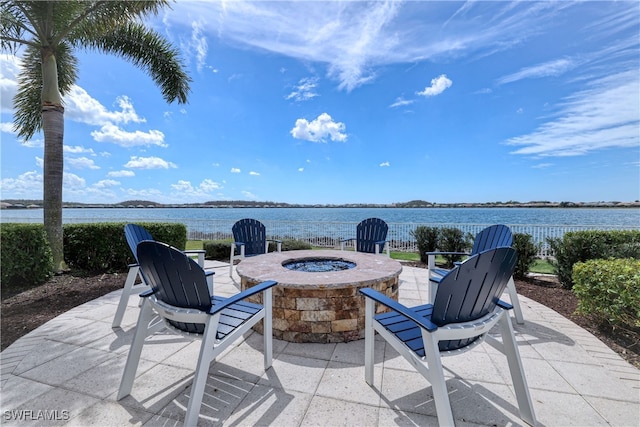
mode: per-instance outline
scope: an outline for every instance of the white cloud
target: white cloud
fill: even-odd
[[[72,191],[82,189],[86,187],[86,180],[78,175],[72,173],[64,172],[63,179],[63,191]]]
[[[101,130],[91,133],[96,140],[102,142],[112,142],[127,147],[142,145],[155,145],[164,146],[164,134],[157,130],[128,132],[120,128],[118,124],[139,123],[145,123],[145,118],[139,116],[135,110],[132,101],[126,96],[120,96],[115,99],[116,110],[111,111],[90,95],[86,90],[74,84],[64,97],[65,113],[65,118],[78,122],[101,127]],[[0,112],[5,113],[13,113],[13,98],[17,89],[17,77],[21,71],[20,60],[13,55],[2,54],[0,58]],[[0,131],[12,133],[11,126],[3,123]]]
[[[505,144],[522,147],[512,153],[539,156],[571,156],[582,155],[600,149],[614,147],[638,147],[640,143],[640,105],[637,100],[640,92],[640,78],[636,70],[611,75],[591,82],[587,88],[566,98],[553,119],[548,121],[529,134],[511,138]]]
[[[130,99],[126,96],[120,96],[116,98],[116,103],[120,110],[118,111],[108,111],[99,101],[95,99],[84,89],[76,85],[74,85],[64,99],[65,105],[65,117],[78,122],[99,126],[116,123],[142,123],[147,121],[137,114]]]
[[[123,147],[145,146],[156,145],[162,147],[167,147],[168,145],[164,143],[164,133],[158,130],[151,130],[147,132],[138,131],[130,132],[124,130],[113,124],[106,124],[98,131],[92,131],[91,136],[98,142],[112,142]]]
[[[498,80],[497,84],[500,85],[517,81],[528,78],[539,78],[560,75],[568,71],[577,66],[572,60],[566,59],[560,59],[541,64],[524,68],[517,72],[503,77]]]
[[[163,147],[168,146],[164,142],[164,133],[158,130],[150,130],[146,132],[138,130],[134,131],[128,131],[122,128],[120,124],[139,123],[145,123],[146,119],[138,115],[131,100],[126,96],[118,96],[115,102],[118,110],[110,111],[84,89],[75,84],[64,98],[65,108],[65,118],[90,125],[101,126],[99,130],[92,131],[91,136],[98,142],[111,142],[123,147],[146,146],[155,145]]]
[[[444,74],[443,74],[431,80],[431,86],[426,87],[422,92],[417,92],[417,95],[424,96],[435,96],[440,94],[444,92],[448,88],[452,86],[452,81]]]
[[[192,24],[192,30],[190,47],[195,51],[196,54],[197,68],[200,72],[205,64],[207,54],[208,46],[206,38],[202,33],[203,26],[203,22],[197,21],[199,22],[194,21]]]
[[[130,188],[124,191],[127,195],[127,198],[135,199],[150,200],[159,201],[164,199],[164,194],[160,191],[156,189],[134,189]]]
[[[121,170],[119,171],[112,171],[108,172],[107,176],[112,177],[132,177],[136,175],[133,171],[125,170]]]
[[[145,157],[131,156],[130,161],[123,166],[130,168],[145,169],[163,169],[176,168],[177,166],[173,163],[165,160],[158,157],[150,156],[152,157]]]
[[[303,166],[302,168],[301,166],[299,169],[298,167],[298,172],[303,172],[304,170]]]
[[[532,168],[537,169],[542,169],[547,168],[553,166],[553,163],[539,163],[541,164],[533,165]]]
[[[115,180],[105,179],[107,180],[101,180],[94,184],[94,187],[102,189],[103,188],[108,188],[121,185],[120,184],[120,182]]]
[[[414,103],[416,101],[412,100],[406,100],[401,97],[398,97],[395,101],[395,102],[390,105],[390,108],[395,108],[410,105]]]
[[[230,171],[232,173],[239,173],[242,171],[238,168],[232,167]]]
[[[286,100],[292,99],[299,102],[309,100],[319,95],[315,91],[316,86],[317,88],[319,78],[315,77],[310,78],[304,78],[300,80],[295,88],[290,94],[285,97]]]
[[[86,148],[82,146],[72,146],[64,145],[62,150],[66,153],[77,154],[85,153],[94,156],[96,155],[93,149],[91,148]]]
[[[36,164],[38,167],[43,168],[44,164],[44,162],[43,158],[36,156],[35,158]]]
[[[13,123],[7,122],[3,122],[1,123],[0,124],[0,132],[2,132],[10,134],[16,134],[13,129]]]
[[[246,198],[254,200],[258,198],[252,193],[248,191],[243,191],[241,192]]]
[[[260,176],[260,173],[254,171],[250,171],[249,174],[249,175],[256,176]]]
[[[386,161],[379,164],[381,165],[378,166],[383,167],[388,167],[390,166],[390,162]]]
[[[43,175],[35,171],[30,171],[22,174],[15,178],[4,178],[0,180],[0,190],[2,193],[4,198],[42,198]]]
[[[210,179],[206,179],[201,182],[201,183],[199,187],[200,188],[204,191],[209,192],[223,188],[220,184]]]
[[[328,113],[323,113],[314,120],[310,122],[305,119],[297,119],[294,127],[290,132],[293,137],[297,139],[301,139],[313,142],[325,142],[328,137],[333,141],[347,141],[347,134],[344,132],[346,127],[343,123],[334,121]]]
[[[78,169],[100,169],[100,167],[95,164],[94,160],[86,157],[82,157],[78,158],[67,158],[65,162],[72,167]]]
[[[511,2],[495,2],[489,7],[486,2],[470,2],[459,8],[453,2],[403,2],[390,0],[371,2],[277,2],[247,2],[243,1],[223,2],[178,2],[167,17],[170,21],[180,21],[181,26],[189,26],[193,16],[211,16],[211,22],[207,22],[206,31],[221,40],[248,46],[294,58],[301,61],[326,64],[328,76],[338,81],[338,88],[350,91],[376,78],[375,69],[390,64],[413,64],[424,61],[475,54],[481,49],[483,56],[509,49],[536,34],[549,23],[550,18],[557,10],[567,7],[564,2],[521,2],[515,5]],[[629,6],[628,16],[637,11]]]
[[[9,114],[13,112],[13,99],[17,91],[17,77],[21,70],[20,60],[16,56],[7,54],[0,54],[0,112]],[[2,132],[6,132],[4,128]]]
[[[188,180],[180,180],[175,184],[170,185],[175,192],[171,195],[181,200],[193,200],[195,199],[204,200],[211,197],[214,192],[222,188],[220,184],[210,179],[204,179],[199,185],[195,186]]]
[[[31,140],[23,142],[22,145],[26,147],[33,148],[43,148],[44,146],[44,140],[42,139],[31,139]]]

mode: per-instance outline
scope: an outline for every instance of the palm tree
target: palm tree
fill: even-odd
[[[83,1],[0,1],[0,41],[2,50],[22,54],[22,72],[18,79],[18,90],[14,98],[14,128],[19,137],[30,140],[36,132],[42,131],[44,135],[43,200],[45,230],[52,250],[54,267],[58,273],[65,268],[63,253],[62,212],[64,111],[63,98],[77,80],[78,64],[74,51],[78,49],[90,49],[122,56],[147,72],[161,89],[164,99],[168,102],[186,103],[190,80],[184,69],[178,51],[158,33],[141,24],[142,18],[155,14],[167,4],[167,0],[141,1]]]

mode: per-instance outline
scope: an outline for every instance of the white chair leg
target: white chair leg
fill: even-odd
[[[268,287],[263,294],[263,306],[265,310],[265,314],[263,320],[263,340],[264,366],[265,372],[272,364],[272,293],[272,289]]]
[[[373,324],[373,320],[375,303],[371,298],[366,298],[365,313],[365,379],[367,383],[372,386],[373,385],[374,363],[374,344],[375,336]]]
[[[455,425],[449,398],[446,386],[441,358],[437,340],[435,334],[431,334],[423,330],[422,332],[425,354],[427,360],[428,370],[428,375],[427,379],[431,384],[436,408],[436,412],[439,424],[442,427]]]
[[[143,303],[138,319],[133,341],[129,352],[117,396],[117,401],[130,394],[133,384],[138,365],[145,339],[149,334],[150,323],[154,316],[153,309],[146,299]]]
[[[214,352],[214,344],[217,331],[218,321],[220,313],[210,319],[207,323],[202,341],[193,382],[185,416],[184,426],[196,426],[198,420],[204,392],[208,376],[209,366],[212,360],[212,356]]]
[[[520,304],[513,277],[511,277],[507,285],[506,290],[510,298],[511,305],[513,306],[514,315],[517,323],[520,324],[525,324]]]
[[[524,421],[533,426],[537,425],[532,403],[518,348],[510,318],[506,312],[500,320],[500,327],[502,338],[503,350],[507,358],[511,376],[520,412],[520,416]]]
[[[112,328],[119,328],[121,324],[124,314],[128,304],[129,298],[132,293],[133,286],[137,277],[139,273],[139,266],[135,265],[130,267],[116,312],[112,324]]]

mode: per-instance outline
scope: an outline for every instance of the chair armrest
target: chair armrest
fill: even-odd
[[[419,315],[409,308],[374,290],[369,288],[365,288],[358,290],[365,296],[372,299],[377,302],[384,305],[402,315],[413,321],[422,328],[430,332],[437,330],[438,326],[434,324],[429,320]]]
[[[206,250],[187,250],[183,251],[185,254],[190,255],[188,254],[193,254],[206,253]]]
[[[348,238],[340,240],[341,243],[344,242],[356,240],[356,238]]]
[[[274,281],[265,281],[242,292],[234,295],[224,300],[222,303],[212,306],[209,312],[212,315],[217,313],[231,305],[234,304],[255,294],[263,291],[276,285],[278,283]]]
[[[470,255],[470,253],[466,252],[427,252],[424,254],[429,255]]]
[[[499,299],[496,303],[498,306],[506,310],[510,310],[513,309],[513,305],[510,304],[503,301]]]
[[[231,245],[231,250],[232,256],[236,251],[237,250],[241,250],[241,247],[245,246],[245,243],[243,242],[232,242]]]
[[[148,289],[139,294],[140,299],[141,298],[146,298],[154,294],[155,293],[154,289]]]
[[[282,242],[281,240],[273,239],[267,239],[267,242],[272,242],[276,243],[276,250],[277,252],[281,252],[282,246]],[[268,248],[267,249],[268,251]]]

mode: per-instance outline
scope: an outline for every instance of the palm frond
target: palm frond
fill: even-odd
[[[22,71],[18,77],[18,89],[14,98],[14,129],[21,138],[28,140],[32,138],[34,134],[42,129],[41,111],[42,107],[41,97],[42,89],[42,81],[41,58],[38,48],[28,47],[22,59]]]
[[[191,79],[186,73],[178,50],[172,47],[160,34],[137,23],[127,23],[116,28],[102,37],[92,40],[85,41],[84,45],[99,50],[121,56],[130,61],[135,65],[147,72],[161,89],[164,98],[168,103],[176,100],[180,103],[186,103],[190,87]]]

